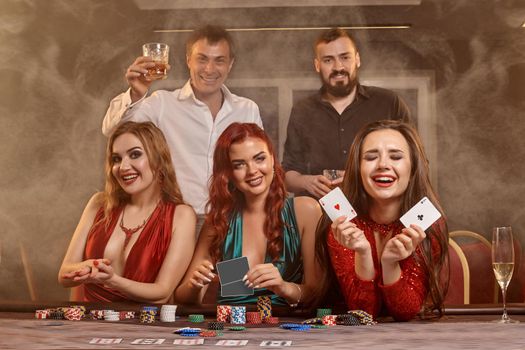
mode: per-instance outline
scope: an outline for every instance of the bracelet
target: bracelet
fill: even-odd
[[[291,283],[296,286],[299,292],[299,296],[296,302],[297,303],[290,304],[289,302],[289,306],[294,308],[298,306],[298,305],[301,301],[302,297],[302,290],[299,284],[295,283]]]

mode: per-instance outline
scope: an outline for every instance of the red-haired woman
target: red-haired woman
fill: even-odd
[[[351,147],[342,185],[342,190],[357,211],[358,217],[348,222],[343,216],[331,223],[327,217],[323,217],[318,229],[317,253],[320,263],[333,266],[333,274],[327,273],[321,285],[329,289],[331,276],[337,279],[349,309],[362,309],[374,315],[387,314],[398,320],[407,320],[413,318],[425,304],[441,312],[444,298],[448,284],[448,279],[441,280],[440,269],[448,263],[448,232],[443,218],[425,232],[416,224],[404,229],[398,218],[425,196],[442,212],[440,205],[430,183],[428,163],[417,131],[408,124],[397,121],[378,121],[365,126],[357,135]]]
[[[319,267],[314,263],[315,229],[321,213],[318,203],[310,197],[287,198],[284,182],[284,174],[268,137],[256,124],[234,123],[227,128],[218,139],[214,155],[214,166],[210,186],[209,212],[199,238],[193,259],[181,285],[175,292],[175,300],[185,302],[200,303],[208,285],[216,275],[212,272],[216,262],[247,256],[250,268],[244,279],[246,285],[255,287],[254,296],[228,297],[217,296],[219,304],[254,303],[259,295],[270,295],[273,304],[279,305],[307,303],[313,299],[321,272]]]

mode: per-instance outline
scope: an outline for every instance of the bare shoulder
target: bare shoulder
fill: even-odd
[[[294,206],[297,219],[300,223],[316,221],[320,218],[322,212],[319,203],[314,199],[310,197],[304,196],[294,197]]]
[[[319,203],[314,199],[310,197],[306,196],[300,196],[294,198],[294,203],[295,211],[298,212],[303,212],[307,215],[310,214],[314,214],[321,213],[321,211]]]
[[[85,215],[86,214],[91,214],[94,216],[99,209],[99,208],[103,206],[104,202],[104,193],[102,192],[97,192],[90,198],[84,210]]]
[[[184,204],[178,204],[174,212],[173,220],[173,224],[174,228],[181,226],[191,225],[195,226],[196,220],[196,215],[194,210],[191,206]]]

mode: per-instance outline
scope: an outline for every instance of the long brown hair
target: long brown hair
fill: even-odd
[[[130,121],[120,124],[113,132],[110,136],[107,144],[105,164],[105,176],[106,178],[104,196],[104,220],[108,219],[112,210],[117,207],[124,205],[130,201],[130,195],[125,192],[119,184],[112,172],[113,162],[113,145],[116,139],[120,136],[128,133],[137,137],[142,144],[149,161],[149,165],[156,179],[160,183],[162,198],[165,201],[169,201],[179,204],[184,203],[181,191],[178,185],[168,146],[162,131],[150,122],[139,123]]]
[[[441,213],[444,218],[444,212],[432,187],[429,177],[429,163],[426,157],[422,143],[416,130],[409,124],[400,121],[384,120],[371,123],[362,128],[356,136],[351,146],[345,170],[345,175],[342,185],[342,190],[360,216],[367,216],[370,208],[370,199],[362,183],[360,162],[362,155],[362,145],[366,136],[375,131],[388,129],[395,130],[402,134],[409,146],[410,151],[411,173],[407,189],[402,195],[400,212],[404,213],[426,195]],[[448,267],[448,231],[445,219],[427,230],[427,238],[422,243],[423,259],[422,263],[428,274],[428,296],[431,300],[431,310],[437,310],[441,316],[443,308],[443,303],[448,287],[448,273],[442,279],[440,274],[443,267]],[[331,266],[327,245],[328,228],[331,222],[324,214],[317,228],[316,241],[316,259],[324,266]],[[323,287],[327,288],[335,282],[335,277],[332,269],[326,276]],[[439,255],[432,255],[431,238],[439,244]]]
[[[215,260],[219,260],[222,256],[222,246],[228,231],[229,224],[233,214],[241,212],[245,206],[245,198],[242,192],[236,189],[231,180],[233,176],[233,168],[229,154],[230,148],[233,144],[240,143],[250,137],[262,140],[267,146],[270,154],[274,161],[274,176],[266,199],[265,206],[266,217],[264,225],[264,232],[268,240],[267,251],[274,261],[278,258],[283,246],[282,235],[284,224],[281,214],[286,196],[284,181],[284,173],[276,157],[271,141],[265,132],[254,123],[233,123],[223,132],[217,141],[213,159],[213,173],[210,180],[209,193],[209,200],[207,204],[208,213],[206,217],[206,226],[213,228],[213,238],[210,249],[210,253]]]

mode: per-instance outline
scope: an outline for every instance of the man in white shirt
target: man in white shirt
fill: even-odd
[[[213,154],[216,142],[223,130],[233,122],[255,123],[262,127],[258,106],[251,100],[232,94],[224,84],[234,62],[234,45],[231,37],[223,28],[214,26],[205,26],[194,31],[186,43],[186,57],[190,78],[182,88],[173,91],[159,90],[146,97],[152,82],[146,78],[147,69],[155,65],[150,57],[138,57],[128,68],[125,75],[129,85],[129,89],[112,100],[103,122],[102,131],[107,136],[119,123],[130,120],[139,122],[151,121],[163,131],[169,146],[179,185],[185,201],[192,205],[198,215],[197,232],[199,232],[203,221],[208,193],[208,181],[213,168]]]

